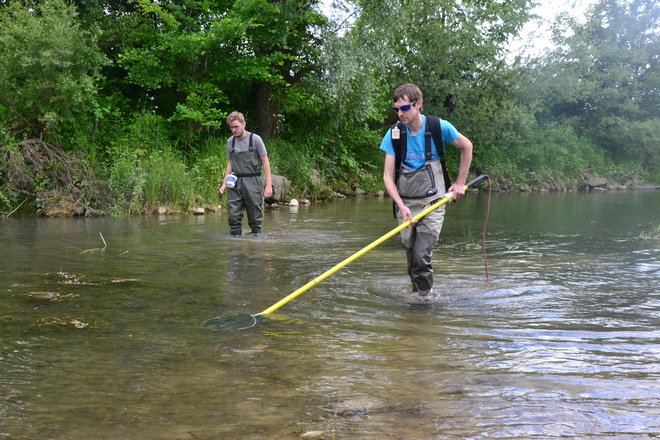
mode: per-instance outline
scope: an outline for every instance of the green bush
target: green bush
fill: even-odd
[[[145,211],[152,211],[163,205],[176,211],[190,209],[194,198],[193,180],[183,159],[171,149],[162,149],[155,151],[150,151],[145,160],[145,207]]]
[[[96,35],[80,26],[75,6],[63,0],[47,0],[30,7],[20,2],[12,2],[0,8],[0,93],[3,103],[0,107],[0,123],[15,132],[20,132],[25,137],[38,137],[52,143],[63,133],[86,127],[91,132],[94,111],[97,107],[96,96],[101,68],[109,62],[96,46]]]
[[[291,192],[299,197],[304,197],[317,198],[323,191],[323,178],[321,177],[321,185],[315,183],[312,179],[313,170],[319,171],[314,164],[313,148],[308,141],[296,142],[286,141],[282,139],[272,139],[267,143],[267,148],[273,174],[282,175],[292,182]]]
[[[116,215],[129,215],[150,212],[160,206],[164,206],[172,210],[186,210],[190,208],[194,199],[194,188],[192,176],[185,163],[177,153],[170,149],[165,149],[149,151],[127,149],[113,159],[110,175],[110,187],[113,193],[115,202],[112,211]]]
[[[651,177],[641,164],[633,161],[626,163],[611,163],[604,167],[602,171],[604,177],[615,182],[622,183],[637,183],[641,181],[645,181]]]
[[[113,195],[114,203],[110,211],[116,215],[128,215],[139,214],[143,212],[145,200],[145,193],[144,189],[146,181],[146,172],[143,167],[141,161],[144,154],[144,150],[132,150],[127,148],[112,158],[109,175],[110,189]]]
[[[207,140],[203,146],[199,149],[195,160],[191,168],[191,173],[195,194],[203,197],[205,201],[211,203],[219,200],[218,189],[223,179],[227,161],[226,156],[226,138],[218,139],[212,138]]]

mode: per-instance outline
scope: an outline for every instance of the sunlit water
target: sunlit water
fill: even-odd
[[[202,326],[202,321],[218,315],[258,313],[395,227],[389,200],[362,199],[267,211],[262,237],[229,238],[225,215],[111,219],[8,219],[0,222],[0,439],[294,439],[318,430],[325,439],[606,438],[639,439],[660,437],[660,250],[657,229],[660,224],[660,191],[600,194],[493,194],[487,244],[489,280],[485,277],[480,241],[487,198],[473,193],[447,208],[445,227],[434,256],[437,286],[443,297],[434,307],[412,307],[404,303],[403,293],[408,289],[404,253],[395,237],[338,272],[246,331],[216,332]]]

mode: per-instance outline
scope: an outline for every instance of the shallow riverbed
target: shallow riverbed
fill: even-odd
[[[114,219],[7,219],[0,223],[0,438],[99,439],[294,439],[312,431],[322,431],[327,439],[603,438],[640,439],[660,437],[660,281],[660,191],[589,194],[493,194],[487,244],[489,280],[485,278],[480,239],[486,204],[486,194],[471,194],[448,207],[444,230],[434,256],[437,286],[443,297],[435,307],[411,307],[402,300],[408,285],[404,254],[396,237],[363,256],[250,329],[231,333],[212,331],[200,324],[218,314],[258,313],[396,226],[388,199],[358,199],[267,211],[262,237],[229,238],[225,215]]]

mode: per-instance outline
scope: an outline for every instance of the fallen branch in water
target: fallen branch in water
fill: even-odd
[[[94,253],[97,252],[104,253],[106,248],[107,248],[107,244],[102,234],[102,233],[99,232],[100,237],[103,242],[104,246],[103,248],[95,248],[83,250],[79,253],[82,254]]]

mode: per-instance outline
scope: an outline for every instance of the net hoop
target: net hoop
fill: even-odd
[[[232,314],[228,315],[220,316],[208,319],[202,323],[203,326],[212,330],[219,331],[230,332],[248,329],[255,326],[257,322],[257,318],[256,315],[242,314]]]

